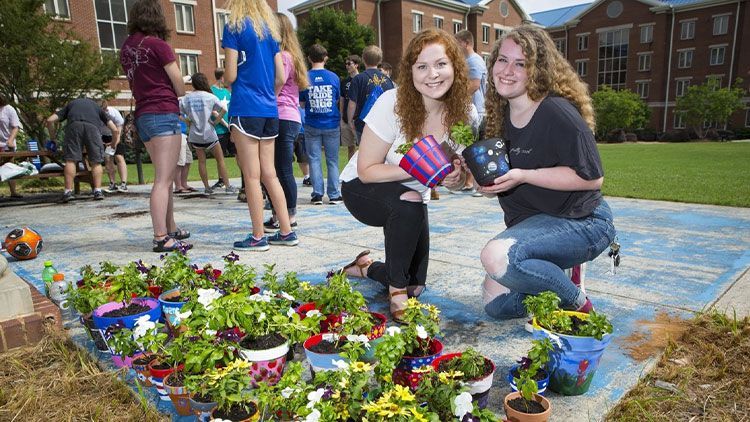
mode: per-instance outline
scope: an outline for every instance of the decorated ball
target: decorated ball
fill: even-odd
[[[27,260],[36,258],[38,254],[42,251],[43,245],[42,237],[35,231],[27,227],[13,229],[6,237],[4,244],[6,250],[10,255],[19,260]]]

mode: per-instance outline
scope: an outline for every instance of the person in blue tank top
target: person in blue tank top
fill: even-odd
[[[252,224],[252,231],[244,240],[234,242],[234,248],[240,250],[266,251],[270,244],[293,246],[299,243],[296,233],[291,229],[286,199],[275,170],[274,161],[274,142],[279,132],[279,120],[276,97],[284,83],[284,69],[279,47],[280,33],[278,20],[268,4],[263,0],[229,0],[224,7],[230,11],[228,23],[224,27],[222,45],[225,52],[225,82],[231,86],[232,92],[229,108],[229,116],[231,140],[235,143],[246,187],[247,201]],[[264,236],[261,179],[268,192],[281,229],[270,237]]]

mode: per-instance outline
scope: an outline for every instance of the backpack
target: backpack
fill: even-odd
[[[391,80],[386,75],[382,75],[382,78],[376,74],[369,80],[373,82],[373,87],[367,95],[364,103],[359,115],[358,119],[363,121],[381,94],[382,95],[385,91],[382,86]]]

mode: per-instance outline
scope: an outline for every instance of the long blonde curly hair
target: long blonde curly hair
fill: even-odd
[[[280,27],[281,39],[280,46],[281,50],[285,51],[291,54],[295,70],[295,80],[300,91],[306,90],[309,86],[306,63],[300,47],[299,41],[291,21],[284,13],[276,13]]]
[[[492,51],[490,63],[494,65],[498,60],[500,45],[506,40],[510,39],[517,43],[521,48],[525,57],[525,67],[528,76],[527,85],[527,94],[532,101],[539,101],[552,92],[569,100],[576,106],[582,117],[591,130],[595,131],[595,118],[591,98],[589,94],[588,87],[580,78],[569,63],[556,48],[552,39],[545,30],[531,25],[521,25],[503,35],[496,43]],[[502,136],[504,119],[508,102],[506,98],[501,97],[498,93],[492,75],[491,66],[485,102],[486,120],[486,136]]]
[[[280,43],[281,36],[278,19],[276,17],[274,12],[265,0],[228,0],[225,7],[230,13],[228,24],[233,31],[239,32],[244,29],[246,17],[251,21],[254,31],[260,40],[265,38],[264,28],[267,27],[273,39]]]
[[[453,36],[442,30],[434,28],[422,30],[413,38],[408,45],[399,64],[397,100],[395,112],[401,123],[402,130],[406,136],[407,141],[423,138],[422,128],[427,116],[422,96],[415,88],[412,75],[412,68],[423,48],[430,44],[441,44],[444,48],[454,70],[454,80],[452,85],[441,100],[446,108],[443,117],[443,124],[447,128],[460,121],[467,122],[471,105],[471,97],[469,90],[468,68],[461,50]]]

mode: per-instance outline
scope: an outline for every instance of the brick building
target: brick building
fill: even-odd
[[[211,81],[215,69],[223,65],[223,53],[220,47],[220,39],[227,12],[223,8],[225,0],[161,0],[168,26],[172,30],[169,42],[176,54],[181,71],[185,76],[199,71],[208,75]],[[44,6],[47,13],[54,15],[59,20],[70,25],[72,29],[83,39],[100,48],[103,54],[116,54],[127,36],[127,11],[136,0],[46,0]],[[110,88],[119,92],[113,105],[122,110],[128,110],[131,96],[127,81],[124,76],[111,81]],[[266,0],[273,10],[277,10],[277,0]]]
[[[750,49],[750,4],[747,0],[601,0],[590,3],[532,14],[532,20],[546,28],[569,61],[593,92],[604,84],[619,89],[629,89],[639,94],[652,110],[650,127],[661,132],[678,130],[686,127],[681,116],[673,112],[676,98],[682,95],[691,84],[701,84],[714,77],[723,87],[733,85],[737,77],[744,78],[743,87],[747,90],[750,85],[750,55],[740,53]],[[730,128],[750,128],[750,111],[743,110],[732,115]],[[750,98],[744,97],[744,103],[750,103]],[[706,122],[707,127],[714,123]]]
[[[375,31],[377,44],[383,49],[384,59],[395,67],[408,43],[415,34],[425,28],[438,27],[454,34],[468,28],[475,36],[475,51],[488,60],[493,45],[502,32],[530,20],[530,16],[513,0],[392,0],[388,1],[376,0],[308,0],[289,9],[296,16],[298,24],[306,19],[312,9],[324,7],[332,7],[346,12],[357,11],[357,20],[360,24],[372,27]],[[352,52],[358,54],[362,52]]]

